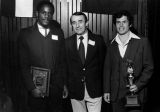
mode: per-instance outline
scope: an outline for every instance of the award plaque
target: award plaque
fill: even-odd
[[[126,97],[126,105],[124,106],[129,107],[139,107],[140,106],[138,98],[138,94],[137,96],[134,92],[130,92]],[[133,77],[134,71],[134,69],[132,60],[127,60],[127,75],[128,75],[127,79],[129,84],[126,86],[128,87],[132,86],[134,84],[133,80],[134,82],[134,75]]]
[[[33,67],[32,65],[31,69],[31,73],[33,76],[33,81],[37,89],[38,87],[39,91],[40,89],[42,93],[42,97],[47,96],[49,96],[49,90],[50,76],[50,69],[43,68],[37,67]]]

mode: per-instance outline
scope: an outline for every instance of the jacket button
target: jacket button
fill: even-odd
[[[84,82],[84,79],[81,79],[82,82]]]
[[[84,76],[81,80],[84,84],[85,81],[85,78]]]

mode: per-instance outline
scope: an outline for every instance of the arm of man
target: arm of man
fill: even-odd
[[[110,103],[110,93],[104,93],[104,100],[108,103]]]
[[[104,81],[103,79],[104,93],[104,100],[108,103],[110,103],[110,85],[111,87],[110,82],[110,77],[111,73],[110,75],[111,67],[110,63],[111,65],[110,53],[110,47],[107,47],[107,49],[105,59],[103,77]]]
[[[21,31],[18,38],[18,44],[20,63],[20,67],[22,76],[22,80],[24,80],[24,84],[25,84],[28,91],[32,91],[33,90],[36,88],[33,82],[33,79],[31,74],[31,70],[29,62],[30,62],[29,59],[29,54],[27,48],[26,40],[24,39],[28,38],[26,36],[28,32],[25,30],[21,30]]]
[[[142,54],[143,52],[142,57],[143,55],[142,66],[142,72],[139,74],[141,75],[139,79],[136,84],[138,90],[144,89],[142,88],[147,84],[153,73],[154,66],[153,61],[151,48],[147,38],[144,39],[142,39],[143,50]]]
[[[63,96],[61,97],[65,98],[69,97],[68,96],[67,80],[67,66],[66,55],[65,42],[63,30],[59,28],[59,33],[60,31],[59,35],[60,33],[59,37],[60,35],[60,42],[61,40],[60,45],[60,59],[59,63],[58,72],[61,76],[62,74],[63,81],[63,85],[62,83],[63,89]]]

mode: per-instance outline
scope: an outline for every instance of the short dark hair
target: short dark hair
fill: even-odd
[[[48,6],[52,9],[52,10],[54,14],[54,6],[51,2],[47,1],[40,1],[37,5],[37,11],[39,12],[43,6],[47,5]]]
[[[125,10],[121,10],[123,11],[120,11],[114,14],[113,17],[113,21],[112,19],[113,24],[116,24],[116,20],[117,18],[121,18],[122,16],[126,16],[129,22],[129,25],[132,25],[133,23],[133,18],[129,12]]]
[[[80,16],[80,15],[84,16],[85,20],[86,23],[88,20],[86,15],[82,12],[76,12],[74,13],[73,13],[70,19],[70,23],[72,24],[72,20],[71,20],[73,15]]]

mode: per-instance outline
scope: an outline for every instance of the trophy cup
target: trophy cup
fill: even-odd
[[[124,106],[129,107],[139,107],[140,105],[138,99],[138,95],[135,94],[135,92],[130,92],[126,97],[126,105]],[[133,61],[131,60],[127,60],[127,75],[128,75],[127,79],[129,84],[127,86],[128,88],[133,85],[134,81],[134,68]]]

